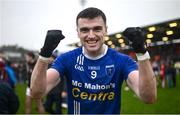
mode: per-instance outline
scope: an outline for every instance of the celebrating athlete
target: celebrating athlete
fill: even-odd
[[[106,16],[100,9],[91,7],[85,9],[78,14],[76,20],[77,30],[78,36],[83,46],[68,52],[61,55],[54,61],[51,68],[47,70],[49,57],[50,57],[53,51],[64,37],[61,30],[49,30],[47,33],[44,45],[41,49],[39,57],[32,74],[32,78],[31,93],[32,97],[37,98],[42,98],[46,94],[54,87],[56,86],[61,79],[61,77],[65,76],[67,80],[68,104],[68,114],[120,114],[121,96],[121,88],[124,81],[126,81],[128,85],[135,93],[140,99],[146,103],[154,103],[156,99],[156,79],[153,72],[149,59],[150,57],[145,45],[145,36],[143,30],[140,28],[133,27],[131,28],[127,28],[122,34],[131,41],[131,45],[136,53],[137,59],[137,64],[133,59],[127,55],[121,53],[110,48],[104,44],[104,39],[107,35],[107,31]]]

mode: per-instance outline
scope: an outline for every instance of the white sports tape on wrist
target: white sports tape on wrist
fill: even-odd
[[[150,56],[148,51],[147,50],[145,54],[136,53],[136,56],[138,61],[142,61],[145,60],[150,59]]]
[[[44,57],[40,55],[39,58],[40,59],[45,62],[48,62],[49,60],[49,58]]]

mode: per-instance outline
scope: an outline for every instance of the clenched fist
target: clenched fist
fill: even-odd
[[[146,51],[145,36],[146,35],[144,30],[142,28],[138,27],[130,27],[126,29],[125,30],[123,33],[124,37],[128,39],[129,40],[131,45],[136,53],[143,53],[143,55]]]
[[[44,57],[48,57],[47,58],[51,56],[54,49],[57,47],[61,40],[65,38],[64,35],[63,35],[61,30],[48,30],[45,40],[43,47],[41,48],[40,55]]]

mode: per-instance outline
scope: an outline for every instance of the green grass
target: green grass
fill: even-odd
[[[177,87],[175,88],[170,88],[164,87],[166,88],[160,88],[162,87],[158,86],[157,92],[157,102],[154,104],[145,104],[138,99],[137,98],[131,91],[126,91],[122,90],[122,96],[121,109],[121,113],[124,114],[144,114],[142,113],[151,114],[175,114],[180,113],[180,75],[178,75],[177,78]],[[16,88],[20,101],[20,107],[17,113],[18,114],[22,114],[24,113],[25,101],[25,93],[26,85],[22,84],[17,84],[17,88]],[[32,113],[37,113],[35,109],[35,108],[34,104],[32,108]],[[63,109],[63,113],[67,113],[67,109]]]
[[[25,108],[24,110],[25,104],[25,95],[26,85],[22,84],[17,84],[16,89],[16,91],[20,101],[20,106],[18,112],[19,113],[25,113]]]
[[[154,104],[145,104],[138,99],[137,98],[131,91],[123,91],[122,98],[121,109],[121,113],[130,114],[132,113],[137,114],[143,113],[154,114],[175,114],[180,113],[180,75],[178,75],[177,78],[177,87],[175,88],[170,88],[164,87],[166,88],[161,88],[160,83],[157,89],[157,102]]]

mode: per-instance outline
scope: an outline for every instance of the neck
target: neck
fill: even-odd
[[[103,44],[101,48],[98,52],[87,52],[83,46],[83,52],[84,56],[90,59],[96,60],[97,59],[98,59],[102,57],[106,54],[107,50],[107,45]]]

